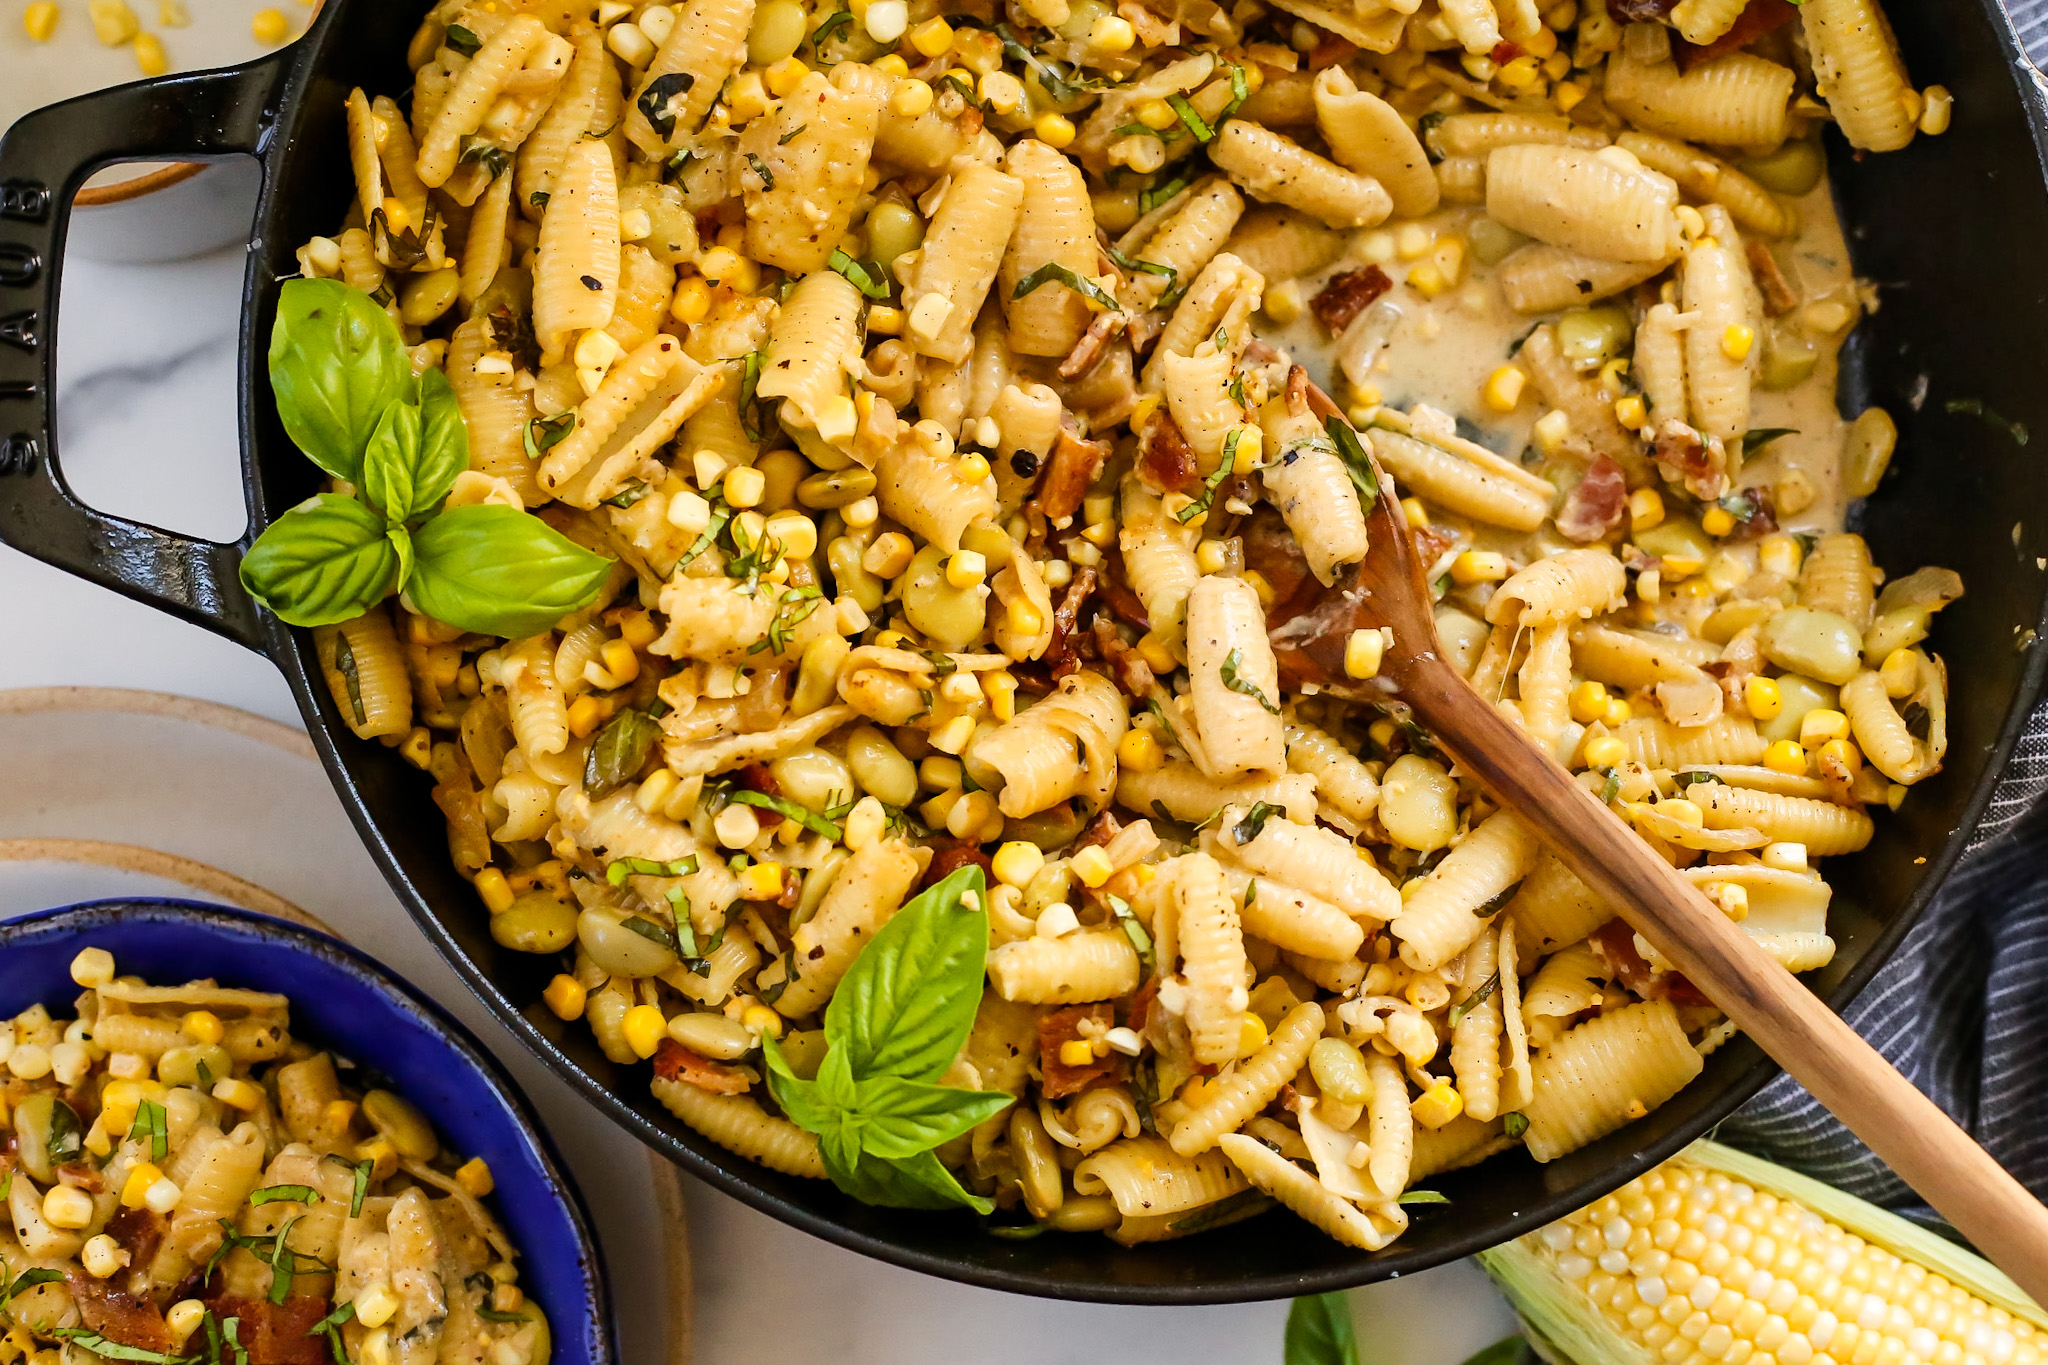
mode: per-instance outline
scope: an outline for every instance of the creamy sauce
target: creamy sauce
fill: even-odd
[[[1373,307],[1398,316],[1372,369],[1372,385],[1385,403],[1404,410],[1423,403],[1459,417],[1461,433],[1512,459],[1530,448],[1532,426],[1546,411],[1530,385],[1513,414],[1489,412],[1480,400],[1483,387],[1531,329],[1559,314],[1522,314],[1508,307],[1493,279],[1494,268],[1473,262],[1463,283],[1431,300],[1401,282],[1423,253],[1404,256],[1401,248],[1408,223],[1354,234],[1340,260],[1298,282],[1305,304],[1331,275],[1376,264],[1397,282]],[[1752,388],[1750,430],[1783,428],[1795,432],[1770,442],[1745,463],[1737,482],[1745,487],[1774,485],[1795,470],[1806,476],[1813,500],[1797,513],[1779,512],[1778,523],[1786,530],[1819,532],[1841,528],[1846,509],[1837,472],[1847,427],[1836,408],[1837,348],[1847,328],[1817,343],[1818,359],[1806,380],[1783,392]],[[1826,300],[1856,306],[1855,280],[1828,187],[1824,184],[1796,202],[1802,231],[1777,246],[1778,258],[1803,307]],[[1299,318],[1282,328],[1262,327],[1269,341],[1285,348],[1328,393],[1346,393],[1337,347],[1306,307]],[[1450,234],[1466,235],[1485,210],[1461,205],[1412,221],[1434,239]],[[1481,530],[1482,542],[1502,538]],[[1621,304],[1626,292],[1602,302]]]

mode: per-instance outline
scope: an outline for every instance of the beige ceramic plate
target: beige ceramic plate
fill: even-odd
[[[111,689],[57,688],[0,692],[0,919],[58,904],[115,896],[160,895],[208,898],[326,928],[374,954],[464,1019],[518,1077],[578,1180],[604,1248],[626,1365],[689,1365],[693,1307],[680,1179],[628,1136],[591,1115],[583,1102],[510,1040],[415,930],[358,843],[303,733],[232,708],[159,694]]]

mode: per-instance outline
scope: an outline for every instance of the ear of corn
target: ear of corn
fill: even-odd
[[[1624,1188],[1534,1233],[1480,1254],[1479,1259],[1520,1314],[1539,1355],[1566,1365],[1654,1365],[1658,1362],[1728,1362],[1732,1365],[2011,1365],[2048,1360],[2048,1316],[1991,1264],[1926,1229],[1816,1181],[1715,1143],[1701,1142]]]

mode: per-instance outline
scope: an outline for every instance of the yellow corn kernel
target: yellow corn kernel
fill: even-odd
[[[1450,573],[1456,583],[1463,585],[1502,581],[1509,575],[1508,563],[1501,552],[1468,550],[1458,555],[1452,562]]]
[[[71,977],[75,984],[88,989],[92,989],[105,985],[112,980],[115,974],[115,960],[106,949],[95,947],[90,947],[81,951],[73,958],[69,969]]]
[[[454,1179],[461,1188],[472,1196],[480,1199],[489,1196],[495,1190],[495,1179],[487,1162],[481,1157],[473,1157],[454,1172]]]
[[[1021,890],[1037,875],[1045,861],[1043,853],[1036,845],[1027,841],[1013,840],[1001,845],[992,859],[993,872],[998,881]]]
[[[913,28],[908,35],[912,47],[921,55],[927,58],[935,58],[947,53],[952,43],[955,31],[941,18],[934,18]]]
[[[1910,696],[1918,689],[1920,672],[1918,652],[1908,648],[1898,648],[1887,655],[1879,670],[1879,677],[1887,695],[1895,700],[1902,700]]]
[[[43,1197],[42,1216],[52,1227],[65,1230],[79,1230],[91,1225],[96,1211],[91,1197],[75,1187],[59,1184],[49,1189]]]
[[[24,27],[30,40],[37,43],[47,43],[53,35],[59,18],[59,6],[52,0],[40,0],[28,6],[24,14]]]
[[[978,551],[960,550],[948,558],[945,573],[946,581],[955,589],[968,590],[981,586],[987,575],[986,557]]]
[[[1174,671],[1179,665],[1169,642],[1156,633],[1149,632],[1137,643],[1137,651],[1153,673],[1162,677]]]
[[[281,44],[290,34],[290,22],[281,10],[272,7],[260,10],[252,17],[251,32],[256,41],[268,46]]]
[[[402,1304],[387,1281],[380,1279],[355,1297],[356,1319],[371,1331],[380,1328],[391,1321]]]
[[[892,337],[901,336],[905,323],[905,318],[902,309],[891,306],[876,306],[869,309],[867,320],[867,330],[873,334]]]
[[[1588,680],[1579,683],[1573,687],[1569,695],[1569,709],[1572,719],[1580,723],[1589,725],[1604,718],[1610,697],[1604,685],[1596,681]]]
[[[1633,709],[1630,703],[1621,697],[1611,697],[1608,703],[1606,713],[1602,718],[1603,722],[1611,728],[1620,726],[1633,718]]]
[[[556,1016],[566,1021],[575,1021],[583,1016],[587,1002],[587,989],[573,977],[566,974],[557,974],[542,993],[544,1001]]]
[[[150,1162],[140,1162],[131,1168],[122,1186],[120,1200],[123,1206],[132,1209],[144,1208],[147,1195],[152,1186],[165,1179],[161,1170]]]
[[[763,72],[764,80],[770,92],[779,98],[786,97],[795,91],[809,71],[808,67],[801,59],[791,56],[775,63]]]
[[[709,314],[711,302],[710,284],[701,276],[692,276],[679,284],[671,301],[669,311],[671,318],[680,323],[690,325],[704,321]]]
[[[1701,517],[1701,527],[1709,536],[1724,537],[1734,530],[1736,523],[1734,516],[1724,508],[1716,506],[1708,509]]]
[[[329,1129],[340,1134],[346,1134],[360,1109],[356,1102],[344,1099],[337,1099],[328,1102],[322,1111],[323,1123]]]
[[[1179,116],[1164,98],[1151,98],[1141,102],[1136,111],[1136,120],[1152,130],[1161,131],[1172,127],[1179,122]]]
[[[1276,599],[1276,592],[1268,579],[1256,570],[1247,569],[1239,577],[1253,588],[1263,607],[1270,608]]]
[[[744,899],[771,900],[780,896],[783,889],[783,869],[778,863],[758,862],[749,865],[738,877]]]
[[[1044,615],[1033,603],[1018,597],[1006,606],[1006,619],[1010,628],[1020,634],[1035,637],[1044,629]]]
[[[1400,506],[1406,520],[1411,528],[1426,528],[1432,524],[1428,509],[1418,498],[1408,497],[1400,500]]]
[[[872,63],[875,68],[890,76],[901,79],[908,74],[908,65],[904,58],[893,52],[885,55]]]
[[[1239,474],[1249,474],[1261,468],[1263,451],[1263,434],[1261,428],[1251,423],[1235,427],[1226,436],[1226,447],[1233,452],[1233,472]],[[1236,438],[1233,443],[1230,438],[1233,434]]]
[[[1532,435],[1540,452],[1547,456],[1556,455],[1571,432],[1570,416],[1561,409],[1553,409],[1540,418],[1532,428]]]
[[[173,1305],[165,1314],[165,1322],[172,1338],[174,1348],[181,1349],[186,1341],[196,1332],[204,1320],[207,1310],[205,1304],[195,1299],[185,1299]]]
[[[1548,60],[1559,53],[1558,34],[1550,27],[1538,27],[1532,35],[1519,41],[1525,52],[1548,64]],[[1564,71],[1559,71],[1557,75],[1562,75]],[[1569,70],[1569,64],[1563,70]]]
[[[568,723],[572,733],[579,739],[588,737],[606,717],[607,709],[597,698],[586,694],[571,704],[567,712]]]
[[[1078,878],[1090,889],[1100,888],[1113,874],[1116,868],[1100,846],[1092,845],[1081,850],[1072,857],[1070,866]]]
[[[986,457],[979,452],[970,450],[959,457],[958,468],[961,477],[972,483],[978,483],[990,477],[991,472]]]
[[[957,755],[963,751],[973,736],[974,728],[974,717],[961,714],[948,721],[932,733],[931,742],[934,748],[946,754]]]
[[[1449,288],[1450,284],[1433,262],[1425,261],[1410,268],[1405,281],[1426,299],[1434,299]]]
[[[1782,710],[1783,702],[1781,686],[1773,679],[1753,675],[1744,683],[1744,704],[1751,716],[1758,721],[1768,721],[1779,715]]]
[[[633,1052],[642,1059],[651,1058],[659,1047],[661,1041],[668,1036],[666,1018],[658,1007],[650,1005],[639,1005],[628,1010],[621,1023],[624,1039]]]
[[[1156,739],[1148,729],[1133,728],[1128,730],[1119,742],[1117,752],[1119,765],[1137,772],[1150,772],[1160,767],[1164,761],[1164,754]]]
[[[1047,112],[1039,116],[1033,123],[1033,131],[1037,138],[1055,149],[1066,149],[1074,140],[1078,132],[1071,120],[1064,115],[1056,112]]]
[[[1831,766],[1852,778],[1862,767],[1863,755],[1858,747],[1845,738],[1834,738],[1823,743],[1818,750],[1817,759],[1823,766],[1823,772]]]
[[[1384,654],[1385,637],[1378,628],[1360,628],[1352,630],[1345,643],[1344,666],[1347,676],[1360,681],[1378,676]]]
[[[1248,1012],[1241,1019],[1237,1053],[1238,1057],[1251,1057],[1269,1042],[1269,1032],[1264,1022],[1257,1014]]]
[[[88,7],[89,18],[98,40],[106,46],[118,46],[133,39],[139,29],[139,21],[125,0],[89,0]]]
[[[1625,761],[1628,755],[1627,746],[1622,740],[1611,735],[1600,735],[1586,741],[1582,751],[1586,766],[1590,768],[1611,768]]]
[[[247,1080],[239,1078],[228,1078],[216,1083],[211,1092],[213,1097],[229,1107],[246,1112],[255,1112],[262,1104],[266,1095],[262,1088]]]
[[[1483,82],[1489,82],[1498,74],[1499,66],[1489,55],[1482,53],[1465,52],[1460,55],[1459,61],[1465,72],[1472,80]]]
[[[97,1279],[106,1280],[130,1263],[130,1255],[112,1236],[102,1233],[94,1236],[85,1243],[81,1253],[81,1262],[87,1273]]]
[[[1079,1067],[1090,1065],[1095,1059],[1093,1048],[1087,1040],[1076,1038],[1062,1042],[1059,1049],[1059,1060],[1064,1066]]]
[[[1538,57],[1526,53],[1503,64],[1496,75],[1496,79],[1508,90],[1520,92],[1541,84],[1542,73]]]
[[[1781,740],[1768,745],[1764,755],[1764,765],[1774,771],[1788,775],[1803,776],[1808,772],[1808,761],[1805,751],[1798,742],[1791,740]]]
[[[474,882],[477,892],[491,914],[499,914],[510,908],[514,899],[514,894],[503,872],[495,867],[487,867],[478,873]]]
[[[1946,87],[1939,85],[1930,85],[1921,92],[1923,105],[1917,124],[1919,132],[1931,136],[1939,136],[1947,131],[1952,121],[1954,97]]]
[[[168,57],[161,40],[154,34],[145,32],[138,35],[134,42],[134,53],[140,73],[148,78],[165,75],[169,68]]]
[[[1630,430],[1640,430],[1647,423],[1647,413],[1642,396],[1630,394],[1616,400],[1614,404],[1614,410],[1617,421],[1624,427]]]
[[[1661,494],[1657,489],[1639,489],[1629,496],[1629,512],[1632,532],[1640,532],[1651,529],[1663,523],[1666,517],[1666,511]]]
[[[1739,363],[1745,360],[1752,349],[1755,339],[1755,329],[1745,324],[1728,324],[1721,339],[1721,349],[1729,360]]]
[[[770,1007],[757,1003],[750,1003],[741,1011],[740,1022],[743,1027],[760,1034],[779,1039],[783,1034],[785,1026],[781,1016]]]
[[[201,1044],[210,1046],[219,1044],[224,1036],[224,1024],[217,1015],[209,1011],[196,1010],[185,1013],[181,1021],[181,1028],[185,1034]]]
[[[1828,708],[1817,708],[1807,712],[1801,717],[1799,738],[1802,746],[1808,748],[1818,747],[1830,741],[1845,738],[1849,735],[1849,723],[1845,714],[1839,710]]]
[[[1586,86],[1573,81],[1561,81],[1552,89],[1552,96],[1561,112],[1568,113],[1586,98],[1589,92]]]
[[[934,101],[934,92],[930,84],[920,79],[906,78],[897,82],[890,96],[890,111],[900,118],[917,118],[930,110]]]
[[[1109,53],[1122,53],[1130,50],[1136,41],[1135,29],[1129,20],[1113,14],[1104,16],[1096,21],[1089,34],[1088,45],[1097,51]]]
[[[1761,570],[1790,578],[1799,572],[1804,554],[1797,539],[1788,533],[1779,532],[1764,537],[1758,545],[1758,563]]]
[[[1014,718],[1016,711],[1015,699],[1017,688],[1016,678],[1006,670],[996,670],[984,674],[982,678],[983,691],[988,700],[990,717],[1000,723]]]
[[[1459,1116],[1464,1110],[1464,1100],[1451,1081],[1440,1079],[1411,1103],[1411,1112],[1416,1122],[1433,1130],[1441,1129]]]
[[[759,72],[748,71],[734,78],[727,90],[726,103],[729,121],[735,125],[744,124],[766,113],[772,102]]]
[[[1490,375],[1483,388],[1482,398],[1486,406],[1494,412],[1505,414],[1513,412],[1520,402],[1528,377],[1519,367],[1510,364],[1500,366]]]

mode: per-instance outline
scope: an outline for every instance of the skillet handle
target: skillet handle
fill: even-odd
[[[237,578],[248,536],[231,545],[190,537],[96,511],[80,502],[62,478],[56,443],[54,404],[58,284],[73,195],[90,174],[112,163],[134,159],[218,159],[233,154],[262,154],[268,147],[290,56],[289,49],[249,65],[122,86],[32,112],[17,121],[0,142],[0,543],[261,650],[256,606]]]

